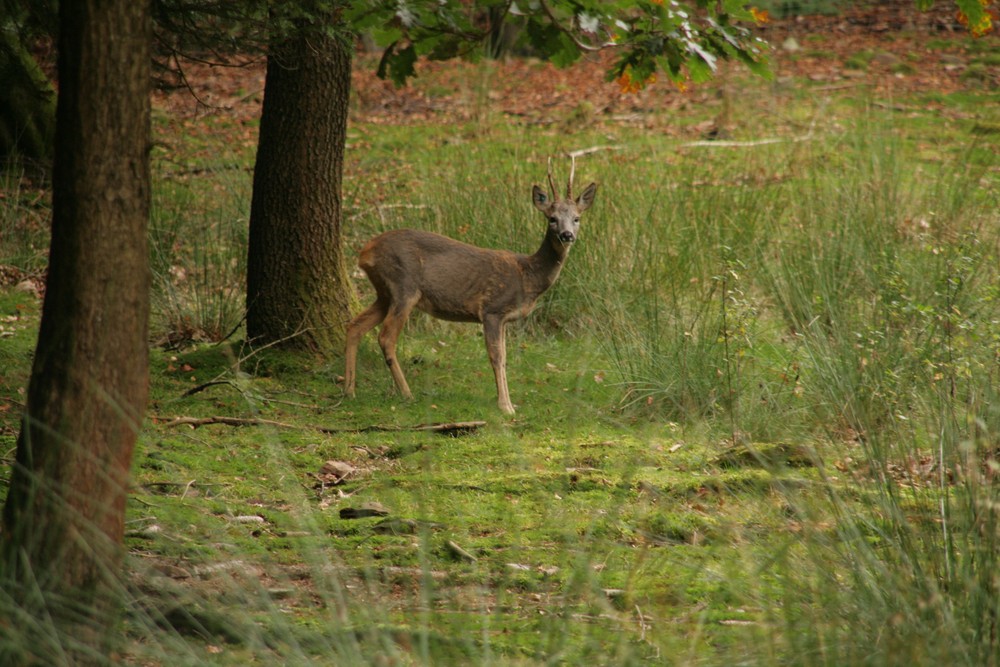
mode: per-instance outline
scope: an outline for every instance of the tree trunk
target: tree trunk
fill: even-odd
[[[293,346],[323,353],[339,350],[356,297],[349,281],[341,237],[341,188],[350,84],[351,56],[348,44],[319,31],[304,28],[273,46],[268,58],[264,97],[253,186],[249,236],[247,290],[247,337],[259,344],[284,341]]]
[[[60,3],[59,76],[53,180],[53,217],[47,289],[14,468],[4,509],[0,549],[3,587],[30,623],[16,624],[22,648],[33,656],[0,655],[0,663],[67,664],[106,663],[110,629],[115,621],[129,469],[148,394],[148,325],[150,278],[146,237],[150,204],[149,107],[151,22],[147,3],[130,0],[77,0]]]
[[[4,92],[0,97],[0,161],[5,162],[12,157],[41,162],[47,166],[51,162],[55,121],[55,91],[41,69],[21,43],[17,34],[6,26],[0,29],[0,87]]]

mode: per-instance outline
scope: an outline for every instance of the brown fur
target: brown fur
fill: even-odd
[[[396,356],[396,342],[412,309],[417,308],[437,318],[454,321],[482,322],[489,356],[495,375],[500,409],[509,415],[514,412],[507,387],[504,330],[507,321],[523,318],[532,311],[538,299],[557,279],[578,229],[579,214],[591,206],[597,185],[591,183],[577,199],[548,199],[538,186],[533,187],[533,202],[550,222],[540,249],[532,255],[476,247],[430,232],[406,229],[386,232],[370,240],[360,252],[359,263],[376,290],[376,301],[348,325],[345,358],[345,392],[352,397],[355,391],[357,347],[363,335],[380,323],[379,343],[398,389],[407,399],[412,396]]]

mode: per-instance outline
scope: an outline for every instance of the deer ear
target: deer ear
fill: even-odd
[[[532,200],[534,204],[539,210],[546,211],[548,210],[549,202],[549,198],[543,190],[538,186],[534,184],[532,191]]]
[[[578,212],[582,212],[588,209],[593,203],[597,188],[597,183],[591,183],[576,200],[576,203]]]

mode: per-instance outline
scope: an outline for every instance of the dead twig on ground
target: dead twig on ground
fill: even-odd
[[[163,419],[164,423],[163,425],[168,428],[185,425],[197,428],[205,425],[218,424],[222,424],[232,426],[255,426],[266,425],[287,428],[298,428],[296,425],[270,420],[258,418],[242,418],[222,416],[216,416],[199,418],[179,416],[169,420],[159,417],[153,417],[154,422]]]
[[[567,157],[573,158],[577,158],[601,151],[618,151],[625,150],[625,146],[609,145],[597,145],[588,148],[580,149],[567,153]]]
[[[411,426],[387,426],[377,425],[355,428],[334,428],[318,427],[320,431],[327,434],[348,433],[386,432],[419,431],[432,432],[450,435],[463,435],[473,432],[486,425],[486,421],[466,421],[463,422],[420,424]]]
[[[215,380],[203,383],[184,392],[181,396],[183,398],[193,395],[210,387],[218,385],[228,385],[238,390],[241,390],[232,381],[226,380]]]
[[[278,421],[259,418],[243,418],[223,416],[215,416],[198,418],[181,416],[170,418],[152,416],[153,422],[161,422],[164,427],[190,426],[195,429],[205,425],[220,424],[235,426],[272,426],[282,428],[300,428],[316,430],[328,434],[386,432],[422,431],[455,436],[469,434],[486,425],[486,421],[473,421],[421,424],[409,426],[393,426],[375,425],[352,428],[339,428],[310,425],[301,426]]]
[[[780,137],[749,141],[709,140],[701,140],[682,144],[683,147],[707,147],[730,148],[737,148],[754,147],[788,142],[793,143],[813,140],[813,136],[810,134],[798,137],[784,138]]]

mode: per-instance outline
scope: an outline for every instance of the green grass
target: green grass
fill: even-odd
[[[0,167],[0,191],[4,196],[0,212],[0,265],[12,265],[28,272],[37,271],[45,267],[48,238],[46,226],[46,217],[50,209],[50,196],[42,184],[34,182],[25,170],[15,163]]]
[[[784,94],[747,82],[739,103],[759,114],[734,114],[736,140],[775,137],[805,140],[734,148],[686,146],[687,139],[594,119],[579,131],[482,117],[466,126],[352,124],[344,193],[349,254],[375,233],[402,225],[435,230],[476,244],[532,252],[545,226],[530,204],[531,183],[544,184],[547,157],[590,146],[615,145],[577,161],[577,189],[594,179],[601,186],[564,273],[531,318],[508,333],[509,380],[518,415],[510,420],[496,411],[493,380],[480,330],[415,315],[402,336],[400,357],[416,399],[400,400],[371,335],[361,344],[357,400],[343,400],[337,382],[343,361],[246,348],[236,336],[218,343],[239,321],[252,150],[225,138],[246,128],[220,123],[215,132],[184,132],[160,118],[171,159],[157,159],[152,255],[156,276],[154,331],[168,346],[152,350],[152,400],[134,461],[128,520],[129,563],[120,661],[125,664],[694,664],[992,664],[1000,654],[996,638],[998,365],[998,161],[979,128],[1000,122],[987,92],[934,97],[947,113],[889,111],[864,98]],[[0,291],[0,441],[11,455],[40,307],[30,296]],[[416,424],[485,420],[477,432],[455,438],[406,429]],[[217,416],[276,421],[284,425],[170,425],[171,418]],[[329,459],[350,463],[357,471],[338,487],[320,485],[320,469]],[[27,216],[21,196],[5,198],[0,223],[15,229]],[[380,503],[390,516],[345,520],[339,510]],[[692,105],[670,122],[689,127],[719,110]],[[10,254],[33,262],[23,243]],[[358,277],[363,301],[371,288]]]

